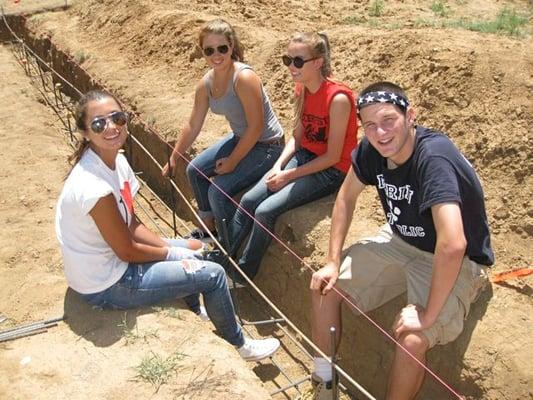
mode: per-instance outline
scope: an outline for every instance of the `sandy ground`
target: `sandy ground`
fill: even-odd
[[[244,1],[188,2],[186,6],[170,0],[119,2],[89,0],[75,3],[68,12],[39,13],[30,18],[33,28],[49,35],[169,138],[175,137],[190,111],[194,84],[206,70],[195,43],[196,29],[205,21],[221,14],[235,25],[246,48],[246,58],[260,74],[285,128],[290,124],[292,83],[279,59],[292,32],[298,29],[326,29],[332,42],[334,76],[357,89],[374,80],[387,78],[405,86],[419,112],[419,122],[446,131],[476,168],[483,182],[497,260],[494,271],[531,266],[533,236],[531,130],[533,122],[533,46],[530,37],[518,39],[504,36],[449,29],[415,28],[421,19],[437,19],[430,9],[431,2],[404,1],[393,6],[386,5],[380,19],[368,16],[369,1]],[[7,228],[0,240],[3,273],[0,297],[4,313],[19,322],[60,315],[68,302],[71,312],[83,314],[83,320],[53,328],[49,333],[0,348],[8,366],[0,379],[0,394],[22,391],[22,399],[39,389],[45,398],[52,399],[62,391],[55,387],[70,381],[73,394],[82,383],[113,370],[117,382],[130,384],[131,370],[116,365],[135,366],[151,346],[140,339],[132,346],[124,346],[125,334],[118,327],[124,316],[94,314],[66,292],[52,226],[53,207],[64,171],[65,141],[57,135],[61,127],[41,129],[54,121],[48,110],[36,103],[30,87],[18,86],[25,78],[3,48],[6,61],[1,64],[3,96],[1,139],[10,143],[18,135],[28,141],[2,147],[2,182],[11,189],[0,195],[2,219]],[[531,277],[491,288],[473,310],[473,322],[456,344],[431,354],[432,363],[453,366],[439,371],[468,389],[471,399],[514,399],[533,398],[531,327],[533,307]],[[281,218],[280,236],[311,263],[320,265],[327,247],[328,218],[332,200],[328,198],[315,207],[302,208]],[[453,18],[493,18],[505,4],[528,11],[528,1],[473,1],[448,3]],[[291,273],[269,277],[264,269],[258,278],[267,290],[280,294],[279,301],[293,311],[305,306],[305,286],[294,288],[287,281]],[[381,223],[379,206],[369,190],[351,230],[352,239]],[[163,312],[143,312],[138,315],[128,313],[129,328],[137,322],[141,331],[157,326],[160,337],[167,337],[174,321]],[[226,132],[226,124],[210,115],[193,152],[199,151]],[[22,358],[44,343],[50,348],[49,360],[35,371],[19,365]],[[286,270],[301,268],[295,261],[288,264],[288,254],[273,246],[264,264],[282,264]],[[367,370],[359,374],[380,392],[380,379]],[[57,372],[61,367],[60,357],[76,363],[80,370]],[[12,12],[23,6],[30,12],[39,2],[22,0],[19,5],[10,4]],[[159,392],[161,398],[176,398],[179,388],[172,386]],[[93,394],[111,396],[110,385],[101,384]],[[106,332],[91,340],[86,332],[97,326]],[[148,385],[132,383],[138,391],[151,393]],[[27,133],[31,131],[38,132],[39,146],[30,146],[37,141]],[[365,340],[380,341],[375,337],[358,339],[357,346],[365,346]],[[101,363],[99,369],[90,366],[94,356]],[[302,296],[283,297],[289,289]],[[379,312],[372,316],[384,323],[388,322]],[[461,359],[447,359],[447,354],[462,354]],[[273,375],[271,368],[262,368],[263,376]],[[148,338],[158,346],[162,338]],[[166,354],[174,350],[167,345]]]

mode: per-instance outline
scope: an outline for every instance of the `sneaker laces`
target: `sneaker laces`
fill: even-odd
[[[258,361],[262,359],[266,358],[274,354],[279,347],[280,343],[278,339],[272,338],[262,339],[256,340],[248,338],[245,338],[245,343],[237,350],[242,358],[247,361]]]

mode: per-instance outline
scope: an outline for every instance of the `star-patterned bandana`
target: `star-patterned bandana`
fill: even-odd
[[[410,103],[408,102],[407,98],[401,95],[390,92],[384,91],[377,91],[373,92],[370,92],[358,98],[357,103],[357,111],[359,115],[361,109],[366,106],[371,104],[382,103],[388,103],[396,105],[404,112],[405,112]]]

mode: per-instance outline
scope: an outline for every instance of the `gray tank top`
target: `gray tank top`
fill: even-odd
[[[217,98],[213,98],[212,93],[212,70],[208,71],[204,76],[204,80],[209,98],[209,106],[212,112],[219,115],[223,115],[227,119],[234,134],[239,137],[243,136],[247,128],[247,123],[244,110],[242,104],[235,91],[235,83],[238,73],[245,69],[251,69],[251,67],[245,64],[239,62],[235,62],[235,71],[233,77],[232,83],[228,85],[226,93],[222,96]],[[283,130],[280,123],[274,112],[270,101],[266,92],[262,86],[262,92],[264,119],[262,135],[259,139],[260,143],[283,137]]]

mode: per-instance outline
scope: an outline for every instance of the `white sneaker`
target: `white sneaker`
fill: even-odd
[[[279,347],[280,343],[278,339],[274,338],[270,338],[257,340],[248,338],[245,338],[245,343],[238,350],[241,357],[246,361],[258,361],[268,357],[275,353]]]
[[[206,321],[210,321],[210,319],[204,306],[202,305],[200,305],[199,311],[197,315],[199,316],[201,320]]]

